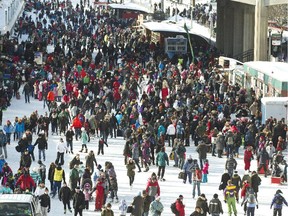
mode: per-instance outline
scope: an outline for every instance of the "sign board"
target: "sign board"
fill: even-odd
[[[272,41],[272,45],[275,46],[280,46],[281,44],[281,38],[282,38],[281,34],[272,34],[271,37]]]
[[[165,38],[165,51],[166,53],[170,52],[174,53],[183,54],[187,53],[187,38],[177,36],[179,37],[171,38]]]

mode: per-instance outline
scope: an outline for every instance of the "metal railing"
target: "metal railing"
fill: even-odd
[[[251,50],[244,51],[243,53],[239,53],[239,54],[233,56],[232,58],[233,58],[239,61],[245,63],[243,62],[253,61],[254,59],[254,49],[249,49]]]

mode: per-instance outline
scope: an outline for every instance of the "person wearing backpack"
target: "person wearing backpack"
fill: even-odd
[[[287,206],[288,206],[287,202],[283,196],[280,194],[284,194],[283,193],[280,189],[278,189],[275,194],[270,207],[271,210],[273,205],[274,206],[273,211],[273,216],[277,216],[278,213],[278,216],[282,216],[282,209],[283,203]]]
[[[183,195],[179,195],[179,196],[175,202],[175,209],[173,210],[171,206],[171,208],[172,212],[176,215],[174,216],[185,216],[185,205],[183,203],[183,197],[184,199]]]
[[[211,215],[212,216],[219,216],[221,212],[222,215],[223,213],[223,211],[222,204],[218,197],[218,194],[215,193],[213,196],[213,199],[210,200],[209,205],[209,211]]]
[[[258,210],[258,202],[256,197],[252,188],[250,188],[249,187],[248,192],[245,198],[242,202],[241,205],[242,207],[244,204],[244,213],[245,215],[247,211],[247,216],[254,216],[255,214],[255,208],[256,206]]]

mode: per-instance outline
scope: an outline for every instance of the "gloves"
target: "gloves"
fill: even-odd
[[[50,208],[46,211],[49,213],[50,212]]]
[[[272,209],[272,205],[271,204],[270,209]]]
[[[224,199],[224,203],[227,203],[226,199],[225,201]]]
[[[257,210],[258,209],[258,205],[256,205]]]

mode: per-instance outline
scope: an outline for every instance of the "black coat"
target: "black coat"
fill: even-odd
[[[251,188],[253,188],[253,189],[256,194],[259,190],[259,186],[261,183],[261,179],[256,172],[255,174],[253,174],[251,175],[251,179],[250,184],[251,182]]]
[[[85,205],[85,197],[82,191],[80,189],[79,193],[76,192],[73,197],[73,208],[76,209],[84,209]]]
[[[226,188],[228,180],[231,178],[229,174],[228,173],[224,173],[221,178],[221,182],[219,188],[219,190],[224,190]]]
[[[209,214],[209,209],[207,201],[207,199],[201,196],[199,196],[196,202],[196,206],[202,207],[200,208],[203,210],[203,214],[200,215],[205,216],[207,215],[208,212]]]
[[[44,193],[45,194],[42,194],[39,198],[39,202],[40,200],[41,207],[48,207],[49,210],[50,208],[50,199],[49,195]]]
[[[63,202],[67,202],[71,200],[72,198],[72,192],[68,186],[64,186],[60,189],[59,196],[60,201],[62,200]]]
[[[35,147],[38,143],[38,149],[42,150],[47,149],[48,149],[48,147],[46,139],[44,136],[45,135],[41,135],[40,137],[39,135],[39,139],[38,137],[34,145]]]

